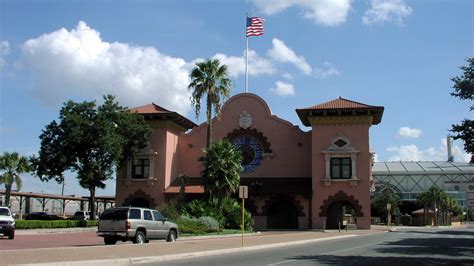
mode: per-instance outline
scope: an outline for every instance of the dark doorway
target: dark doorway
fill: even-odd
[[[147,200],[143,198],[135,198],[130,202],[130,206],[137,207],[150,208],[150,202]]]
[[[296,207],[292,201],[288,198],[280,198],[274,201],[273,201],[271,205],[268,210],[267,217],[267,229],[298,229],[298,212]]]
[[[331,204],[328,208],[327,212],[326,227],[328,229],[334,229],[343,228],[343,221],[345,221],[349,224],[354,224],[355,222],[356,213],[354,208],[349,202],[343,201],[336,201]]]

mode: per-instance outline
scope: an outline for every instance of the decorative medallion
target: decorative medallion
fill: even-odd
[[[242,173],[248,173],[254,171],[261,163],[263,155],[263,150],[262,146],[259,141],[255,138],[251,136],[242,136],[235,138],[232,142],[236,149],[240,151],[243,157],[242,162]]]
[[[252,124],[252,118],[250,114],[245,111],[243,111],[243,112],[239,117],[239,125],[240,127],[245,129],[249,128]]]

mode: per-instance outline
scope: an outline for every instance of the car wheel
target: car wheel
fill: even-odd
[[[176,236],[176,232],[174,230],[170,230],[166,241],[169,242],[175,242],[177,237]]]
[[[133,243],[138,244],[144,244],[146,240],[146,236],[144,232],[142,231],[137,231],[137,232],[133,240]]]
[[[106,236],[105,235],[104,240],[105,245],[115,245],[117,241],[117,238],[112,236]]]
[[[8,239],[14,239],[15,233],[13,230],[8,237]]]

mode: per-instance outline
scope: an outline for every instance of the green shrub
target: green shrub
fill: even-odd
[[[203,234],[207,232],[207,226],[195,218],[191,218],[186,216],[181,216],[177,221],[179,228],[180,233],[197,234]]]
[[[205,225],[206,225],[208,233],[209,232],[216,232],[220,230],[220,225],[213,217],[207,216],[203,216],[199,218],[198,221]]]
[[[225,217],[225,221],[224,228],[229,229],[241,229],[242,221],[242,206],[240,202],[230,197],[227,197],[221,200],[222,212]],[[245,225],[245,229],[250,231],[253,230],[253,222],[251,214],[248,210],[245,209],[244,216]]]
[[[97,226],[97,221],[91,220],[86,221],[68,220],[53,220],[49,221],[39,220],[16,220],[15,225],[16,229],[30,229],[53,228],[63,228],[84,227],[88,227]]]
[[[181,215],[181,214],[177,205],[171,204],[167,204],[160,206],[158,209],[163,216],[173,221],[176,221]]]
[[[222,199],[212,198],[206,202],[201,200],[194,200],[190,202],[185,206],[182,213],[188,216],[197,218],[207,216],[214,218],[219,224],[220,228],[231,229],[241,229],[242,211],[240,202],[230,197],[227,197]],[[245,230],[253,230],[253,223],[251,213],[245,209]]]

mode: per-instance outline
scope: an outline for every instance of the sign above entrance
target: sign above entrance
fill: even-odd
[[[239,116],[239,126],[244,129],[245,129],[249,128],[252,124],[252,116],[248,113],[246,111],[242,111],[244,112]]]

